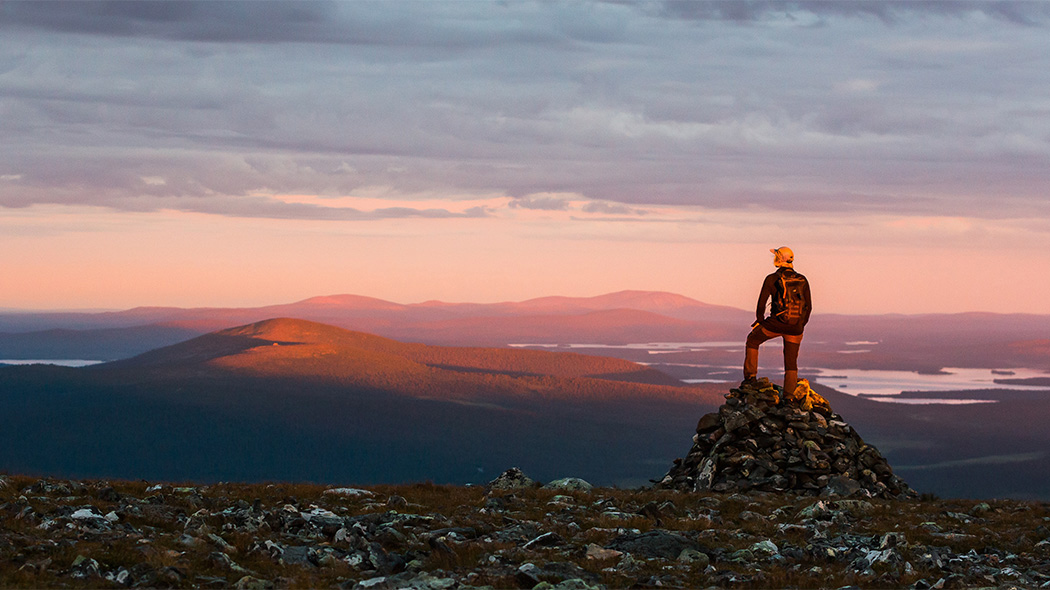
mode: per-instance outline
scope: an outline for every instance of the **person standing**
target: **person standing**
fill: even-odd
[[[784,392],[789,395],[794,391],[798,378],[797,360],[805,326],[813,309],[809,283],[805,276],[795,271],[793,267],[794,253],[790,248],[784,246],[769,251],[775,255],[773,263],[778,269],[765,278],[758,301],[756,313],[757,320],[746,340],[746,350],[743,370],[744,380],[741,385],[754,381],[757,377],[759,346],[766,341],[779,337],[783,338],[784,364]],[[766,315],[768,301],[770,313]]]

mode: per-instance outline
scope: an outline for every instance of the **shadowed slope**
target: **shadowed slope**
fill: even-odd
[[[277,319],[217,332],[125,360],[79,369],[44,366],[0,367],[0,465],[23,472],[129,477],[219,480],[299,479],[366,482],[423,480],[470,482],[512,464],[555,478],[569,474],[620,484],[643,482],[675,450],[676,436],[699,414],[718,406],[722,396],[712,387],[655,385],[625,381],[642,377],[668,379],[649,369],[623,360],[514,349],[445,348],[405,343],[301,320]]]

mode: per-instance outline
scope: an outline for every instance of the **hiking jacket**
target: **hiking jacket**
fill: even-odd
[[[805,326],[809,319],[812,309],[812,302],[808,280],[802,275],[789,268],[779,267],[776,272],[772,273],[765,278],[758,301],[756,313],[757,319],[764,328],[777,334],[798,335],[802,334]],[[804,280],[801,318],[797,324],[789,324],[772,315],[768,319],[765,315],[768,301],[775,296],[781,276],[790,273],[786,276],[797,276]]]

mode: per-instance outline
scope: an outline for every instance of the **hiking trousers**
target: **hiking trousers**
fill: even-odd
[[[793,392],[797,383],[798,375],[797,359],[803,335],[792,335],[773,332],[760,325],[754,328],[746,339],[746,347],[743,371],[745,379],[757,377],[759,346],[763,343],[777,337],[783,338],[784,361],[784,392]]]

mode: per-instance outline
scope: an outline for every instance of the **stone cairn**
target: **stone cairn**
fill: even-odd
[[[894,475],[887,461],[875,447],[864,442],[854,429],[832,410],[825,399],[810,388],[808,381],[801,380],[792,395],[784,396],[781,388],[762,378],[731,389],[719,411],[700,417],[692,448],[684,459],[676,459],[668,474],[656,484],[657,488],[702,492],[709,491],[730,493],[752,490],[771,492],[792,492],[806,495],[910,498],[918,496],[902,479]]]

